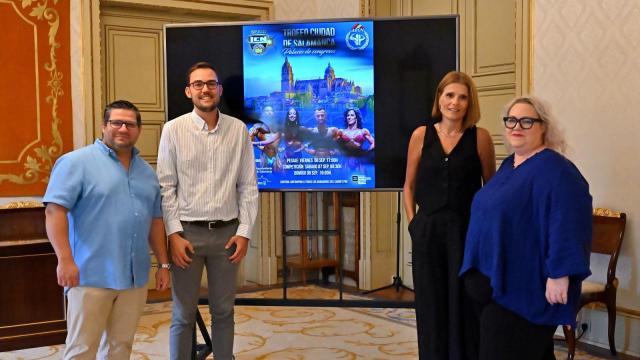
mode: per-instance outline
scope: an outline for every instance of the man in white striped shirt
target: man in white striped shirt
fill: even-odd
[[[211,331],[214,357],[218,360],[233,360],[234,320],[234,305],[238,264],[246,254],[258,207],[258,195],[254,155],[248,131],[243,122],[233,117],[221,113],[218,108],[222,91],[222,85],[214,68],[206,62],[200,62],[193,65],[187,73],[188,83],[185,89],[186,96],[194,103],[194,110],[165,124],[159,146],[157,173],[161,187],[163,212],[173,264],[172,273],[173,277],[172,292],[174,304],[170,334],[170,359],[190,359],[200,283],[204,266],[207,270],[209,307],[213,322]]]

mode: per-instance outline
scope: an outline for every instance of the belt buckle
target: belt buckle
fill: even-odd
[[[208,228],[209,230],[213,230],[220,221],[221,220],[213,220],[215,221],[210,221],[208,224]]]

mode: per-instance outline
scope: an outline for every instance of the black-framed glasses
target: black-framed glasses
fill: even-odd
[[[201,90],[203,89],[205,85],[210,89],[212,90],[217,88],[217,87],[222,85],[221,83],[215,80],[210,80],[205,82],[203,81],[198,80],[191,83],[188,85],[191,86],[197,90]]]
[[[506,128],[510,129],[514,129],[519,122],[521,129],[529,129],[533,127],[534,123],[538,122],[542,123],[543,120],[535,118],[526,117],[518,118],[512,116],[503,117],[504,124]]]
[[[110,124],[111,128],[118,129],[120,129],[123,125],[128,129],[135,129],[139,127],[138,123],[136,122],[130,122],[118,120],[108,120],[107,122]]]

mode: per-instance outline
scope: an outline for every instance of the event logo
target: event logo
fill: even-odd
[[[263,55],[267,51],[268,47],[273,46],[273,39],[269,36],[265,30],[252,30],[247,40],[252,53],[256,55]]]
[[[369,35],[365,29],[361,24],[355,24],[352,28],[347,34],[345,39],[347,47],[352,50],[364,50],[368,46],[369,42]]]
[[[355,184],[361,185],[365,185],[368,183],[366,182],[371,180],[371,177],[366,176],[362,175],[352,175],[351,178],[351,182]]]

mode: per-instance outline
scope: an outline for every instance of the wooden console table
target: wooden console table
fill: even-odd
[[[46,236],[44,207],[0,209],[0,273],[2,277],[0,284],[0,351],[6,351],[64,343],[66,336],[65,303],[63,289],[57,283],[56,271],[57,261],[54,251]]]

